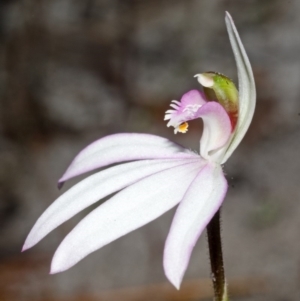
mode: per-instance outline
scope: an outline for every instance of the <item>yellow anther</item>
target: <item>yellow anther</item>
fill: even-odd
[[[188,124],[189,123],[185,122],[181,124],[180,124],[178,128],[178,132],[182,133],[186,133],[188,130]]]

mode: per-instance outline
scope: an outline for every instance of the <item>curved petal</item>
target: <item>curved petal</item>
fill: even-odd
[[[116,166],[100,172],[89,177],[74,186],[62,195],[48,207],[46,211],[42,214],[30,232],[23,247],[23,251],[30,248],[36,244],[50,232],[75,215],[79,212],[103,198],[134,183],[143,178],[163,170],[190,162],[195,162],[195,159],[175,159],[171,160],[148,160],[128,163]]]
[[[181,156],[186,159],[191,156],[186,153],[186,149],[165,138],[153,135],[145,134],[127,133],[125,134],[118,134],[107,136],[94,142],[81,151],[74,159],[65,173],[59,181],[60,184],[71,178],[92,170],[115,163],[126,161],[148,159],[153,159],[172,158]]]
[[[231,124],[230,119],[224,108],[219,103],[211,101],[207,103],[200,108],[195,115],[199,118],[200,116],[203,120],[203,131],[202,136],[200,140],[200,153],[203,158],[207,159],[211,158],[209,152],[213,151],[225,145],[229,139],[231,135]]]
[[[177,210],[172,223],[171,228],[166,241],[164,252],[164,259],[163,263],[166,276],[178,290],[187,267],[193,249],[199,237],[213,216],[219,208],[225,196],[227,189],[227,183],[225,179],[220,165],[212,164],[207,164],[200,172],[194,180],[185,195]]]
[[[186,190],[197,174],[202,163],[201,161],[197,163],[191,163],[166,170],[146,178],[123,190],[119,193],[93,211],[78,224],[67,236],[59,246],[53,258],[51,269],[51,273],[61,272],[71,267],[89,254],[122,236],[148,223],[155,219],[176,205],[182,198]]]
[[[256,91],[253,73],[248,57],[245,50],[231,16],[227,11],[225,19],[230,41],[233,51],[237,67],[239,83],[239,112],[238,121],[235,133],[228,145],[226,152],[223,158],[221,164],[225,163],[239,144],[243,138],[247,131],[252,119],[254,113],[256,101]]]

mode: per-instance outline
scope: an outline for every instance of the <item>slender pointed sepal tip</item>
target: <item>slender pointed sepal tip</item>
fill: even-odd
[[[225,11],[225,17],[227,17],[231,19],[232,19],[232,18],[229,12],[227,11]]]
[[[181,280],[179,279],[173,279],[167,275],[166,276],[167,278],[174,287],[178,290],[180,290],[181,284]]]
[[[178,290],[180,290],[181,285],[184,273],[183,271],[182,275],[180,275],[177,273],[173,273],[167,270],[164,261],[164,265],[165,275],[166,277],[173,286]]]
[[[182,280],[177,276],[178,277],[174,277],[174,275],[167,274],[165,270],[165,274],[170,283],[178,290],[180,290]]]
[[[33,247],[33,243],[32,245],[28,240],[28,236],[24,243],[22,247],[21,253],[22,252],[23,252]]]
[[[234,22],[233,19],[231,15],[228,11],[225,11],[225,24],[226,22],[228,27],[228,23],[232,23],[234,26]]]
[[[56,265],[53,258],[51,265],[49,273],[51,275],[63,272],[69,268],[66,269],[62,268],[60,268],[58,267],[57,264]]]
[[[60,180],[57,184],[57,188],[60,190],[63,186],[65,182],[64,181],[60,182]]]

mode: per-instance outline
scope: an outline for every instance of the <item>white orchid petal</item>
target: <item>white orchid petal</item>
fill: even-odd
[[[93,211],[85,218],[70,232],[57,249],[52,262],[51,273],[61,272],[71,267],[89,254],[122,236],[148,223],[155,219],[176,205],[182,198],[191,181],[196,177],[202,161],[195,163],[191,163],[165,170],[146,178],[123,190]]]
[[[254,113],[256,101],[256,91],[253,73],[249,60],[236,28],[232,19],[232,18],[227,11],[225,19],[230,41],[233,51],[237,67],[239,83],[239,113],[238,122],[236,127],[236,131],[229,145],[223,158],[221,164],[225,163],[242,140],[248,129],[252,119]]]
[[[209,152],[213,151],[225,145],[229,139],[231,135],[231,124],[228,115],[223,107],[219,103],[211,101],[202,106],[198,110],[194,115],[203,119],[203,131],[202,136],[200,140],[200,153],[203,158],[207,159],[211,158]]]
[[[79,212],[103,198],[134,183],[143,178],[155,173],[171,167],[177,166],[186,162],[192,162],[196,161],[191,159],[177,160],[146,160],[128,163],[116,166],[100,172],[85,179],[70,189],[62,195],[48,207],[48,208],[40,217],[30,232],[23,247],[23,251],[30,248],[36,244],[50,232],[75,215]]]
[[[192,251],[199,237],[213,216],[219,208],[225,196],[227,189],[227,183],[220,166],[216,164],[208,164],[203,168],[195,179],[186,193],[175,214],[168,237],[167,238],[164,251],[164,268],[166,276],[175,287],[179,289],[183,277],[189,262]]]
[[[125,133],[127,134],[118,134],[107,136],[94,142],[81,151],[75,158],[65,173],[59,181],[60,184],[71,178],[92,170],[115,163],[126,161],[148,159],[156,159],[167,158],[176,156],[189,157],[189,154],[180,154],[178,153],[187,151],[184,148],[165,138],[153,135],[145,134]]]

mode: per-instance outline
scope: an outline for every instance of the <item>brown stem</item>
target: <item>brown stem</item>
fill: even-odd
[[[207,227],[207,233],[209,249],[210,258],[211,266],[211,270],[212,274],[211,274],[214,290],[215,297],[215,301],[228,301],[224,268],[222,250],[221,236],[220,219],[220,210],[218,210],[210,222]]]

